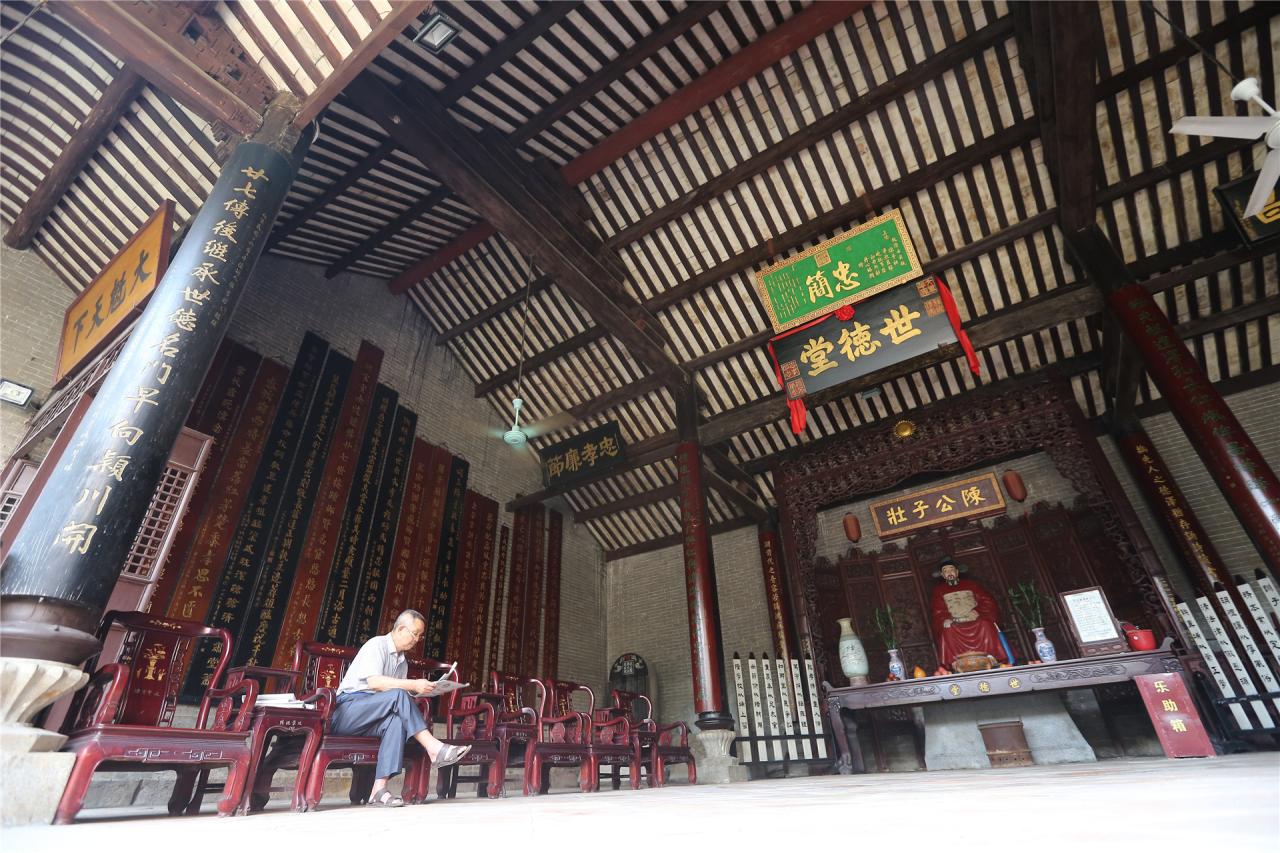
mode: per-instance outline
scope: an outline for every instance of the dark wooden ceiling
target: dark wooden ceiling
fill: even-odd
[[[576,179],[559,196],[619,261],[620,301],[656,318],[670,359],[693,378],[702,397],[703,441],[715,446],[710,512],[718,530],[750,522],[731,482],[744,469],[765,502],[771,499],[770,460],[789,448],[1056,363],[1066,370],[1088,415],[1107,410],[1099,297],[1066,258],[1060,223],[1083,203],[1139,278],[1155,293],[1213,379],[1237,388],[1274,378],[1280,338],[1280,289],[1276,252],[1241,248],[1211,190],[1250,171],[1261,146],[1169,135],[1166,128],[1181,114],[1231,114],[1230,83],[1145,3],[1103,3],[1094,7],[1101,39],[1067,73],[1087,74],[1095,59],[1093,126],[1069,122],[1062,86],[1056,115],[1043,81],[1057,72],[1030,6],[999,3],[870,3],[685,117],[620,147],[618,140],[748,54],[759,40],[810,9],[808,3],[438,3],[463,32],[439,57],[413,44],[409,27],[374,62],[369,73],[384,85],[425,92],[458,125],[498,149],[509,145],[546,184],[557,171]],[[527,260],[461,196],[388,132],[365,100],[343,95],[331,107],[272,236],[272,251],[339,273],[369,274],[403,287],[442,345],[451,348],[502,419],[514,395]],[[976,381],[958,360],[937,359],[812,408],[805,438],[792,436],[763,345],[771,332],[752,283],[755,270],[892,208],[901,209],[925,266],[953,288],[983,365]],[[629,470],[572,490],[568,501],[608,553],[618,556],[670,540],[680,528],[673,460],[674,400],[651,366],[549,273],[535,269],[522,394],[534,419],[568,410],[579,421],[542,442],[617,419],[633,452]],[[35,248],[72,285],[86,280],[163,195],[189,216],[215,177],[215,149],[206,128],[181,106],[148,88],[41,231]],[[39,14],[3,46],[3,216],[13,216],[114,70],[116,61],[55,18]],[[1280,4],[1162,3],[1157,8],[1211,51],[1236,77],[1257,76],[1274,104]],[[305,95],[341,58],[308,28],[288,25],[278,3],[217,5],[271,78]],[[1090,187],[1082,194],[1054,174],[1064,161],[1053,143],[1077,139],[1083,126]],[[356,26],[332,4],[312,4],[338,29]],[[0,13],[7,31],[30,7],[8,2]],[[109,203],[127,187],[137,201],[127,210]],[[1157,391],[1143,380],[1138,402],[1156,403]]]

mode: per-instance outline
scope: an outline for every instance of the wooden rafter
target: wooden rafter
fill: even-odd
[[[683,540],[683,533],[677,533],[641,542],[623,548],[605,551],[604,556],[605,563],[621,559],[671,547],[679,546]],[[709,525],[709,532],[712,537],[725,533],[756,525],[757,521],[748,517],[743,517],[719,522]]]
[[[262,125],[262,116],[235,92],[214,78],[178,49],[187,37],[180,31],[156,31],[151,24],[139,20],[115,2],[80,2],[53,3],[51,8],[87,35],[124,61],[126,66],[206,120],[221,122],[236,132],[248,136]]]
[[[332,184],[312,201],[296,212],[286,221],[275,226],[267,244],[268,251],[275,247],[327,206],[366,176],[396,149],[391,139],[386,139],[373,151],[353,167],[344,171],[339,179]]]
[[[832,0],[811,5],[679,90],[648,111],[611,134],[562,168],[561,173],[569,185],[578,184],[660,133],[733,89],[867,5],[866,0]],[[495,227],[473,229],[440,251],[413,264],[390,281],[392,293],[402,293],[450,261],[502,229],[496,222]]]
[[[396,93],[366,74],[348,90],[404,149],[432,167],[434,173],[460,197],[487,220],[498,224],[518,248],[544,269],[599,323],[617,337],[640,362],[673,383],[684,383],[685,374],[664,350],[660,341],[615,301],[623,289],[610,270],[580,242],[587,231],[575,233],[564,226],[565,211],[555,211],[518,176],[511,174],[505,162],[438,107],[420,85],[405,83]]]
[[[574,520],[579,523],[597,519],[613,514],[650,505],[678,497],[680,487],[674,483],[595,506],[574,512]]]
[[[417,200],[387,224],[378,229],[325,269],[325,277],[331,279],[347,269],[399,231],[442,202],[451,195],[445,187],[438,187],[425,196]]]
[[[63,149],[39,185],[27,200],[4,237],[4,243],[16,249],[28,248],[40,227],[140,93],[146,82],[126,66],[117,74]]]
[[[295,127],[302,128],[319,116],[328,105],[402,32],[416,21],[419,16],[431,6],[430,0],[408,0],[393,5],[392,12],[378,23],[369,34],[320,84],[304,101],[294,123]],[[304,15],[300,18],[305,22],[312,20],[310,15]]]
[[[869,193],[821,217],[730,259],[646,301],[642,307],[655,313],[692,297],[720,281],[791,251],[846,223],[893,204],[1027,141],[1037,130],[1036,120],[1029,120],[992,136],[965,151],[960,151],[921,170],[908,179]],[[1093,203],[1105,203],[1242,148],[1238,142],[1220,140],[1193,150],[1160,166],[1098,192]],[[1004,240],[1004,232],[977,242],[948,256],[946,265],[930,265],[932,273],[973,259],[993,249],[992,242]],[[1247,16],[1212,29],[1217,41],[1265,21],[1276,11],[1253,8]],[[1038,232],[1065,214],[1059,207],[1019,222],[1005,231],[1026,236]],[[1175,46],[1142,62],[1145,77],[1157,74],[1186,57],[1186,50]],[[959,43],[957,48],[977,38],[984,47],[1012,34],[1013,20],[1001,19]],[[1097,100],[1113,97],[1135,81],[1122,72],[1086,89]],[[888,94],[896,79],[863,97],[879,102]],[[968,51],[951,53],[947,59],[953,66],[977,54]],[[1085,112],[1084,99],[1076,98],[1071,108],[1076,112]],[[735,344],[725,348],[727,358],[740,352]],[[777,163],[759,161],[756,168],[769,168]],[[618,245],[616,238],[606,241],[606,245]],[[1089,130],[1095,132],[1090,110]],[[1091,153],[1095,148],[1091,143],[1086,150]],[[692,369],[701,369],[708,364],[699,364]]]

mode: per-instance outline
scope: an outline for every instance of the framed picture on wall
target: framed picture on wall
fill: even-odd
[[[1093,586],[1059,594],[1066,621],[1084,657],[1128,651],[1128,646],[1100,586]]]

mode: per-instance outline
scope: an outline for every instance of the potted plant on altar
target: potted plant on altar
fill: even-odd
[[[890,678],[894,680],[905,680],[905,666],[900,655],[898,625],[902,612],[890,606],[881,608],[876,608],[873,613],[873,618],[877,632],[886,646],[889,657],[889,670]]]
[[[1010,588],[1008,595],[1010,605],[1024,625],[1030,629],[1034,636],[1034,647],[1039,661],[1049,663],[1057,661],[1056,651],[1052,642],[1046,637],[1043,625],[1044,609],[1048,597],[1041,593],[1035,583],[1030,581],[1022,581]]]

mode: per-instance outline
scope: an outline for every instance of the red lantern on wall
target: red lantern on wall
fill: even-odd
[[[845,515],[843,519],[843,526],[846,537],[852,543],[856,543],[860,540],[861,534],[860,522],[856,514],[850,512]]]
[[[1009,470],[1004,473],[1001,478],[1005,490],[1009,497],[1018,502],[1024,502],[1027,496],[1027,490],[1024,482],[1021,476],[1017,471]]]

